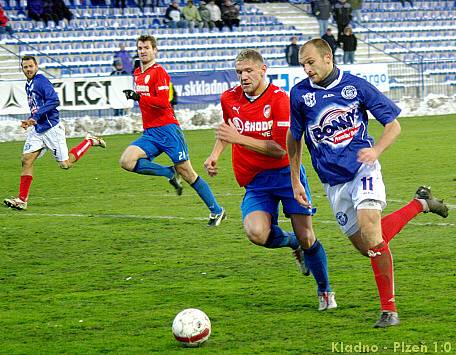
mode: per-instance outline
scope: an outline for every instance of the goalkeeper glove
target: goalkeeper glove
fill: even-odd
[[[125,95],[127,99],[131,99],[135,101],[140,101],[140,95],[134,91],[132,90],[123,90],[123,92]]]

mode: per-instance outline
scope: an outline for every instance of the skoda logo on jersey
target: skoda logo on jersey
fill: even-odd
[[[147,84],[148,83],[150,79],[150,75],[149,74],[145,76],[144,83]]]
[[[356,97],[357,95],[357,91],[355,87],[351,85],[348,85],[343,88],[341,92],[342,97],[346,99],[352,99]]]
[[[348,216],[343,212],[339,212],[336,214],[336,218],[340,226],[345,226],[348,220]]]
[[[233,123],[237,130],[242,134],[244,130],[244,125],[241,119],[237,117],[234,117],[232,120]]]
[[[263,109],[263,113],[265,118],[269,118],[271,113],[271,106],[269,105],[265,105]]]
[[[316,105],[315,93],[308,93],[302,96],[304,101],[304,102],[308,107],[312,107]]]

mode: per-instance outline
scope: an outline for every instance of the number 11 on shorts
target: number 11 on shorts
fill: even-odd
[[[362,177],[361,180],[363,184],[363,190],[368,190],[373,191],[373,178],[371,177]]]

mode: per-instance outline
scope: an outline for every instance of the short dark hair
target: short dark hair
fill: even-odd
[[[38,64],[36,58],[34,56],[28,55],[26,55],[22,57],[21,60],[21,66],[23,62],[29,60],[33,60],[33,61],[36,65]]]
[[[152,48],[157,48],[157,41],[155,37],[151,35],[142,35],[138,37],[137,40],[136,44],[141,41],[142,42],[150,41],[152,46]]]

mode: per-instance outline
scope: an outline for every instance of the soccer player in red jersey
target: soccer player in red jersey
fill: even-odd
[[[4,198],[4,204],[12,209],[23,210],[27,209],[29,193],[33,178],[33,163],[48,150],[53,154],[61,169],[69,169],[84,155],[91,146],[99,146],[105,148],[106,144],[102,138],[93,136],[87,132],[85,139],[69,151],[65,140],[65,129],[60,120],[57,108],[60,104],[58,96],[51,82],[42,74],[38,73],[38,64],[34,56],[24,56],[21,60],[22,70],[27,79],[25,87],[31,114],[29,118],[22,121],[21,127],[27,130],[27,136],[21,157],[22,167],[18,197]]]
[[[310,270],[318,284],[319,311],[337,307],[334,293],[331,289],[327,269],[327,260],[325,251],[321,243],[316,239],[312,226],[312,219],[315,209],[302,207],[294,200],[290,177],[290,170],[286,147],[286,136],[289,125],[289,98],[282,89],[265,81],[266,66],[260,53],[251,49],[240,51],[235,61],[236,71],[241,84],[221,94],[221,102],[224,121],[216,131],[216,142],[212,152],[204,164],[209,175],[214,177],[218,172],[217,161],[228,144],[232,145],[232,158],[234,174],[240,186],[246,188],[242,204],[243,225],[249,240],[255,244],[269,248],[291,247],[302,272],[308,275]],[[278,225],[279,201],[286,216],[290,217],[294,232],[285,232]],[[300,181],[306,187],[307,197],[311,198],[304,167],[301,167]]]
[[[144,131],[142,136],[130,144],[121,155],[120,162],[121,167],[128,171],[146,175],[164,176],[168,178],[169,183],[174,187],[178,195],[182,195],[182,186],[178,176],[182,176],[185,181],[193,187],[210,211],[208,226],[218,226],[226,216],[225,210],[218,204],[209,186],[204,179],[199,176],[192,167],[189,156],[188,149],[183,133],[169,101],[169,95],[170,77],[162,66],[155,62],[156,55],[158,50],[156,39],[152,36],[142,35],[137,40],[137,52],[142,65],[134,71],[135,90],[123,90],[127,98],[138,101],[142,115],[143,127]],[[153,162],[154,158],[162,153],[166,153],[173,162],[173,166],[163,166]]]

